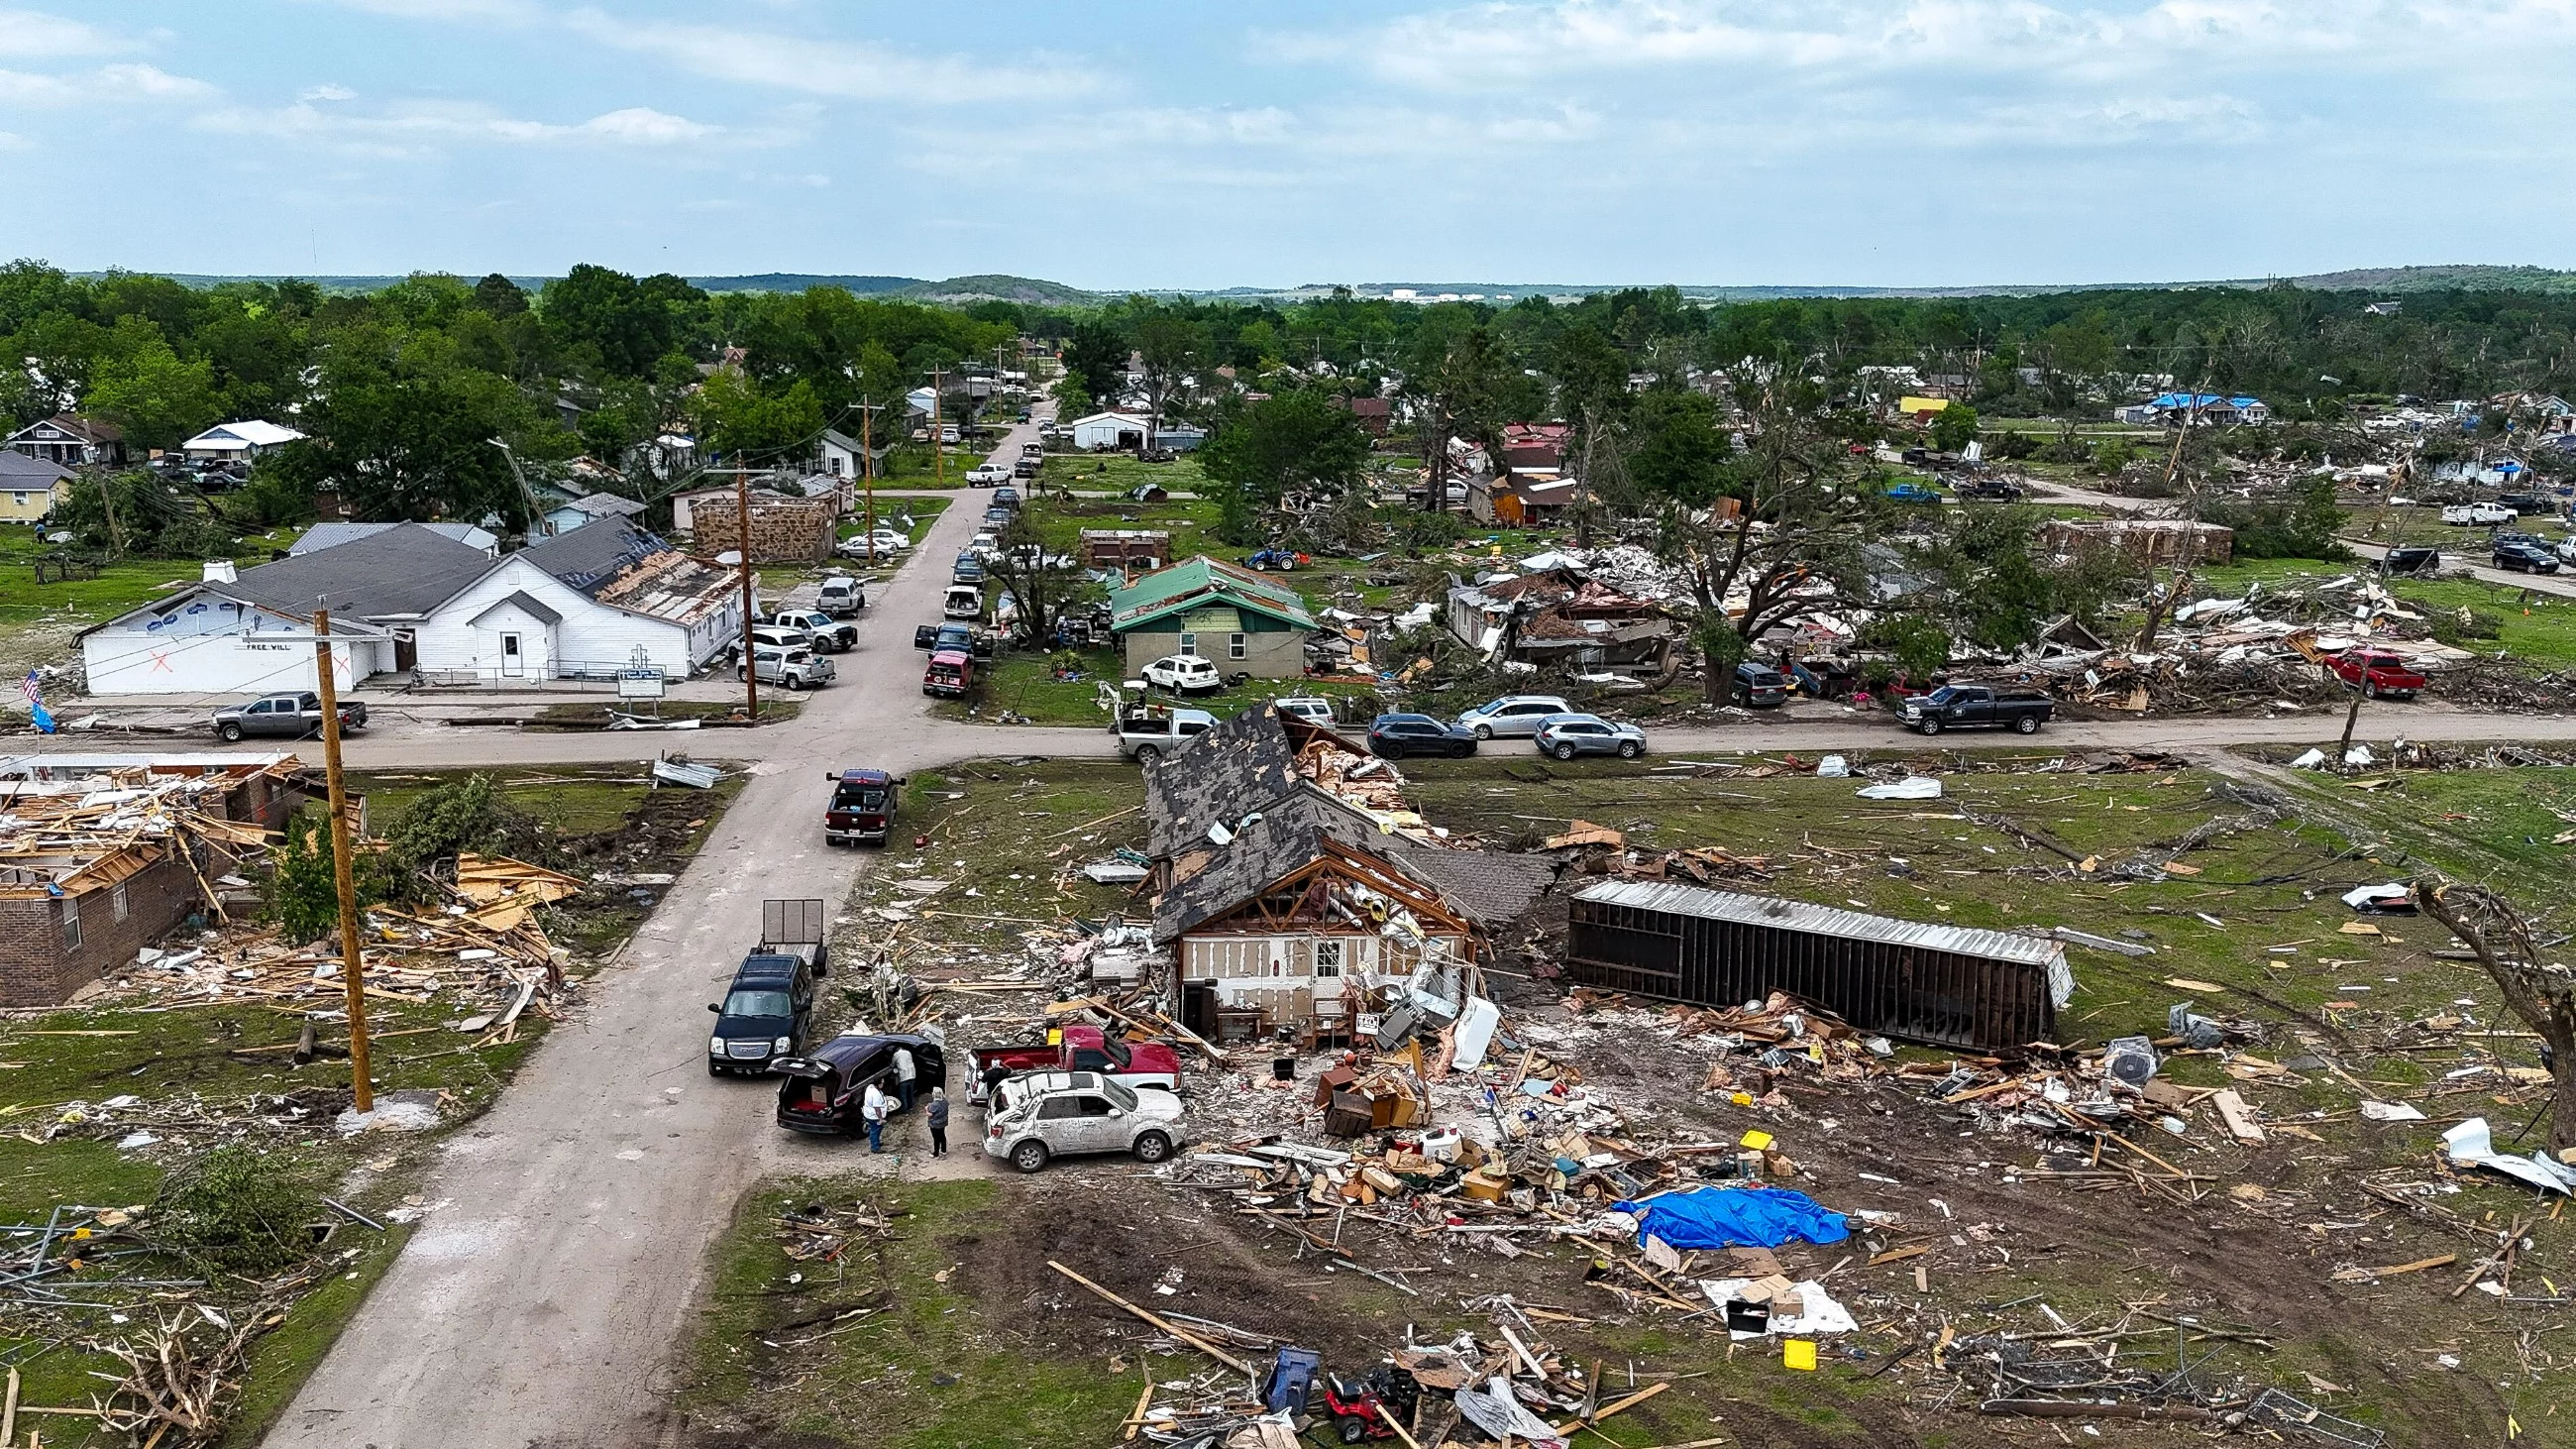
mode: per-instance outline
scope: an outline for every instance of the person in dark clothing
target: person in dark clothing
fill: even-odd
[[[926,1120],[931,1140],[933,1157],[945,1156],[947,1151],[946,1129],[949,1115],[949,1102],[942,1087],[933,1087],[926,1111]]]
[[[1002,1064],[996,1063],[987,1068],[981,1079],[988,1108],[994,1101],[999,1087],[1011,1074]]]

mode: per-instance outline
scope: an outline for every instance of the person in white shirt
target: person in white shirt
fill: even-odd
[[[862,1116],[871,1145],[871,1154],[882,1152],[882,1130],[887,1115],[888,1099],[877,1081],[873,1080],[866,1087],[862,1102]]]
[[[902,1110],[909,1111],[914,1104],[916,1085],[916,1066],[914,1057],[907,1047],[899,1045],[894,1052],[893,1060]]]

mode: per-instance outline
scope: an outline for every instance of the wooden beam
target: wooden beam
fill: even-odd
[[[1079,1284],[1098,1296],[1182,1342],[1196,1348],[1239,1372],[1256,1377],[1255,1369],[1243,1361],[1112,1292],[1059,1262],[1048,1259],[1049,1267]]]

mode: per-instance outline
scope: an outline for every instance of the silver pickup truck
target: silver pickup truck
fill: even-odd
[[[1148,763],[1170,754],[1215,725],[1215,716],[1206,710],[1158,705],[1128,705],[1115,712],[1110,726],[1121,757]]]

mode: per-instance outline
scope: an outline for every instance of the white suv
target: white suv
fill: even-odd
[[[1226,685],[1213,662],[1195,655],[1171,655],[1156,660],[1143,667],[1142,676],[1146,683],[1180,692],[1221,690]]]
[[[1456,722],[1459,727],[1469,729],[1481,740],[1503,737],[1530,737],[1536,734],[1542,722],[1550,716],[1569,713],[1571,708],[1563,698],[1551,696],[1505,696],[1462,713]]]

